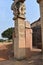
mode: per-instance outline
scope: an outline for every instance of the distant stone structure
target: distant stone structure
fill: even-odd
[[[42,49],[42,42],[41,29],[41,24],[40,17],[39,19],[31,24],[31,27],[33,31],[32,38],[32,43],[33,47],[37,48]]]
[[[30,49],[31,51],[32,47],[32,31],[29,23],[27,22],[25,22],[25,12],[26,14],[25,9],[26,9],[25,6],[24,1],[26,0],[14,0],[14,2],[11,7],[11,8],[13,11],[14,16],[13,20],[15,20],[15,31],[14,44],[14,58],[19,59],[23,59],[27,57],[27,55],[29,55],[29,53],[28,53]]]

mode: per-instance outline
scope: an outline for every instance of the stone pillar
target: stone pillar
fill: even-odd
[[[43,50],[43,0],[40,1],[40,5],[41,15],[41,24],[42,36],[42,52]]]
[[[42,52],[43,50],[43,0],[38,0],[38,2],[40,5],[40,9],[41,21],[40,19],[41,23],[41,29],[42,35],[41,33],[42,37]]]
[[[27,21],[26,22],[26,33],[25,31],[26,35],[26,57],[29,58],[30,58],[32,54],[31,50],[32,52],[32,31],[30,23]]]
[[[14,58],[19,59],[24,59],[25,57],[25,7],[24,0],[15,0],[11,7],[12,11],[13,9],[14,18],[13,18],[15,21],[15,35],[16,37],[14,39]]]

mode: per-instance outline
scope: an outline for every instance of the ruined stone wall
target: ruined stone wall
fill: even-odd
[[[40,48],[42,48],[42,40],[41,36],[42,38],[41,33],[41,21],[40,20],[33,22],[31,25],[31,27],[33,31],[32,39],[33,43],[33,47]]]

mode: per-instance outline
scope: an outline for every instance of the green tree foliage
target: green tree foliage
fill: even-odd
[[[0,39],[0,42],[3,42],[7,40]]]
[[[5,38],[12,39],[12,35],[13,35],[14,28],[9,28],[2,33],[2,37]]]

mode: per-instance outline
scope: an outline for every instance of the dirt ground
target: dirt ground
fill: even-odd
[[[9,43],[3,42],[5,43],[0,43],[0,61],[4,60],[8,60],[9,59],[9,55],[11,55],[10,52],[11,54],[12,47],[12,43],[13,42]]]
[[[5,43],[0,43],[0,61],[5,61],[10,59],[14,57],[13,49],[13,45],[12,42],[7,43],[9,42],[7,42],[3,42]],[[33,56],[35,52],[35,55],[37,55],[36,52],[37,50],[38,53],[42,50],[38,49],[32,49]],[[29,53],[29,55],[30,55],[30,54]],[[32,54],[31,53],[31,55],[32,55]]]
[[[40,54],[38,54],[34,56],[29,59],[25,59],[20,61],[18,61],[14,59],[9,60],[0,62],[0,65],[43,65],[43,58],[42,54],[38,53]]]

